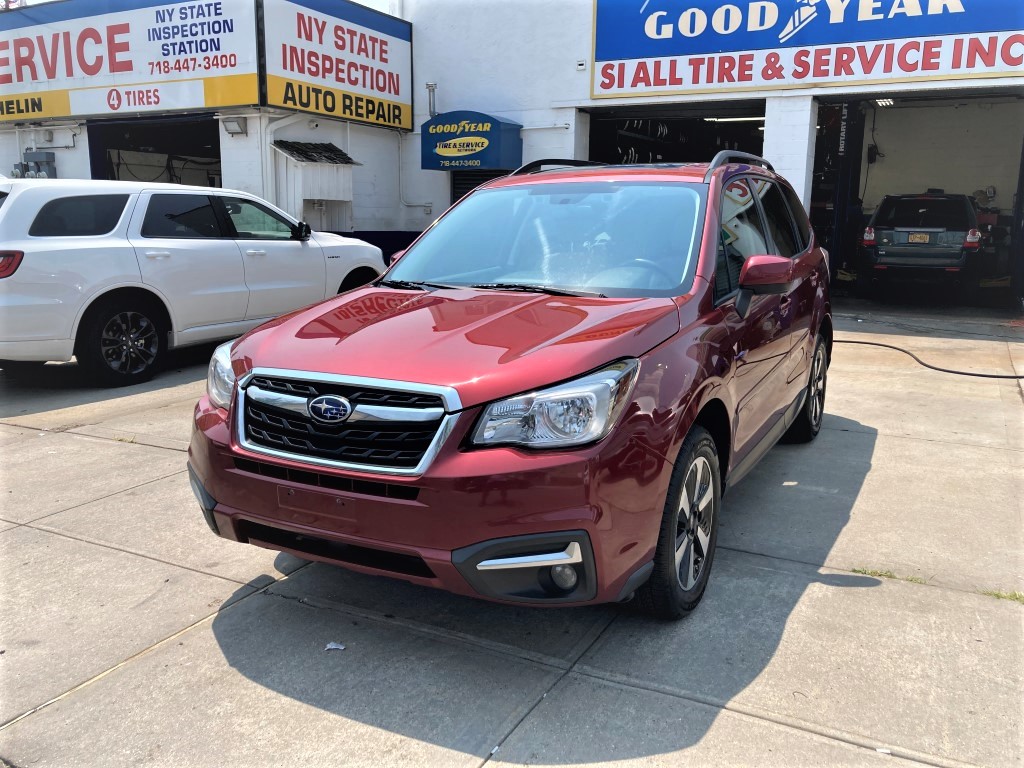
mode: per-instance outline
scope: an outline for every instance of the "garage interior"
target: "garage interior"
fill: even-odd
[[[218,122],[212,115],[166,116],[155,119],[95,120],[87,123],[92,179],[139,181],[150,183],[166,182],[215,187],[221,186],[221,164]]]
[[[966,90],[943,92],[866,95],[855,101],[820,98],[810,216],[821,243],[830,252],[834,287],[839,293],[859,293],[889,302],[1007,306],[1024,293],[1024,217],[1021,212],[1024,157],[1024,89],[1002,89],[990,91]],[[907,277],[897,279],[899,289],[879,291],[877,282],[857,280],[860,264],[860,240],[868,220],[884,196],[925,192],[931,189],[973,196],[984,245],[965,274],[914,275],[907,289]],[[705,161],[723,148],[760,154],[763,148],[764,100],[725,103],[601,108],[591,111],[590,159],[611,164]]]

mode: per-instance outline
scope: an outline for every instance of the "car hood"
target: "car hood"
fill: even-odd
[[[455,387],[465,408],[582,375],[616,359],[639,356],[679,331],[678,305],[671,299],[562,297],[527,293],[499,292],[470,289],[445,289],[430,293],[367,287],[279,318],[250,332],[233,349],[236,368],[277,368],[366,377]]]

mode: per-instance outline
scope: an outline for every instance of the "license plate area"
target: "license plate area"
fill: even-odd
[[[926,233],[910,233],[908,239],[909,243],[914,244],[926,244],[930,242],[930,235]]]

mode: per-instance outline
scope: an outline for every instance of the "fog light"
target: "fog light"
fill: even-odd
[[[578,581],[578,576],[576,571],[572,566],[566,565],[556,565],[551,567],[550,574],[553,583],[558,587],[566,591],[572,590],[576,585]]]

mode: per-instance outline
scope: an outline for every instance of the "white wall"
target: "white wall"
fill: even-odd
[[[18,129],[6,126],[0,127],[0,173],[9,176],[14,163],[21,162],[22,154],[25,150],[34,146],[40,151],[53,151],[56,157],[56,165],[58,177],[72,179],[87,179],[91,177],[87,137],[84,124],[80,127],[60,125],[48,125],[38,129]],[[52,131],[52,140],[46,141],[44,131]]]
[[[886,156],[869,166],[865,158],[861,179],[864,186],[864,174],[868,173],[864,203],[865,212],[874,210],[883,195],[922,192],[929,188],[942,188],[948,192],[968,194],[991,185],[997,188],[996,204],[1005,214],[1010,211],[1017,184],[1024,133],[1024,103],[1017,101],[964,101],[944,105],[900,106],[877,109],[874,116],[875,127],[872,139],[872,114],[867,114],[864,146],[875,143]]]

